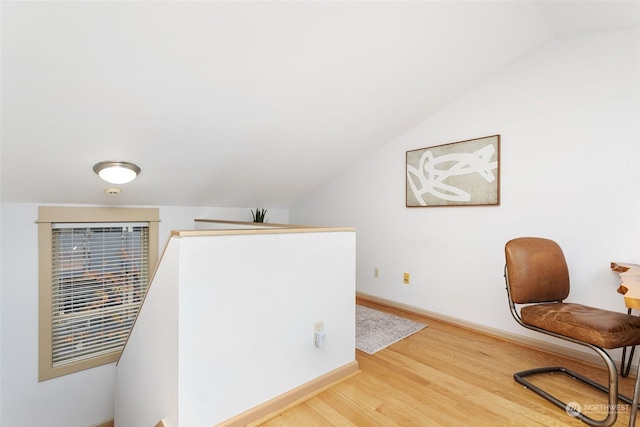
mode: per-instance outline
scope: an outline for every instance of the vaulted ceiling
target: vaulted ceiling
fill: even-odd
[[[334,177],[529,52],[556,37],[582,32],[638,28],[640,3],[616,1],[390,1],[186,2],[2,1],[1,6],[1,201],[15,202],[287,208]],[[136,163],[143,171],[135,181],[122,185],[122,194],[110,197],[103,192],[108,186],[93,173],[92,166],[102,160],[124,160]]]

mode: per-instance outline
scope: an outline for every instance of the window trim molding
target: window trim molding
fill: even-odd
[[[56,367],[52,367],[52,324],[53,318],[52,295],[52,223],[92,223],[147,222],[149,226],[149,280],[153,277],[159,258],[158,250],[159,246],[159,208],[107,208],[103,207],[95,208],[40,206],[38,217],[39,300],[39,310],[38,381],[42,381],[110,363],[116,362],[121,352],[119,351]]]

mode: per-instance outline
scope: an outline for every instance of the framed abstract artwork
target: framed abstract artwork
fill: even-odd
[[[406,153],[406,207],[471,206],[500,205],[500,135],[484,137],[408,151]]]

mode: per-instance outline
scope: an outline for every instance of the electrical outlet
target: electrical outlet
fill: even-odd
[[[320,322],[316,322],[314,325],[314,344],[316,348],[319,348],[323,346],[325,341],[325,334],[323,330],[323,323],[322,321]]]
[[[410,284],[410,274],[405,272],[403,275],[403,283],[406,284]]]
[[[380,277],[379,273],[380,275],[379,269],[380,268],[376,267],[374,269],[374,278],[378,278]]]

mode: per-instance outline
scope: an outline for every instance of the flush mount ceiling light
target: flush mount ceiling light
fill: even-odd
[[[99,175],[101,179],[113,184],[124,184],[129,182],[136,178],[136,177],[142,170],[136,165],[132,163],[121,161],[104,161],[96,164],[93,168],[94,172]]]

